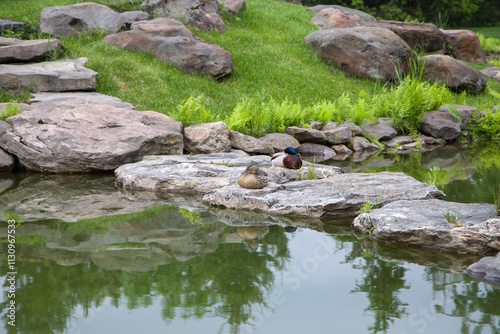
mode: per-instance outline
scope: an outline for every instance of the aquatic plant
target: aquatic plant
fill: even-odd
[[[440,183],[437,181],[439,181],[441,169],[439,167],[435,166],[434,165],[427,173],[425,179],[426,179],[426,183],[432,186],[435,186]]]

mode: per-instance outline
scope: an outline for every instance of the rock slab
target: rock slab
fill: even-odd
[[[59,40],[55,39],[31,40],[21,40],[13,38],[8,38],[0,37],[0,63],[25,62],[30,62],[41,61],[57,52],[62,50],[64,46],[62,44]]]
[[[76,91],[87,91],[95,89],[98,73],[83,66],[87,60],[86,58],[80,58],[76,60],[47,62],[18,65],[0,65],[0,89],[13,93],[29,90],[31,89],[36,92],[53,92]]]
[[[491,204],[468,204],[448,202],[439,200],[423,200],[405,201],[392,202],[382,207],[360,215],[353,222],[354,227],[374,239],[388,242],[462,253],[481,254],[497,253],[500,248],[500,220],[497,218],[491,219],[497,216],[496,208]]]
[[[289,182],[282,185],[271,184],[263,189],[255,190],[245,189],[234,185],[214,190],[204,196],[203,201],[208,204],[234,209],[257,211],[270,214],[303,217],[321,218],[332,217],[351,217],[356,215],[366,203],[388,203],[392,201],[404,199],[411,200],[441,197],[445,195],[436,188],[419,182],[413,178],[400,173],[393,173],[385,172],[374,174],[338,174],[319,180],[309,180]]]
[[[93,103],[86,99],[57,99],[47,103],[33,104],[31,108],[6,120],[13,127],[0,138],[0,147],[17,157],[21,164],[32,170],[44,172],[87,172],[105,170],[113,170],[124,164],[141,160],[144,155],[155,154],[181,154],[183,147],[183,137],[179,130],[178,122],[165,115],[150,111],[140,112],[134,109]]]
[[[144,51],[152,54],[160,60],[171,64],[187,73],[198,73],[212,76],[218,80],[229,75],[233,72],[232,55],[220,47],[207,42],[197,37],[179,21],[172,19],[160,18],[149,21],[143,21],[132,24],[132,30],[112,35],[106,36],[103,41],[110,44],[118,46],[127,50],[138,51]]]
[[[500,284],[500,253],[498,253],[497,256],[488,256],[483,258],[477,262],[467,267],[465,271],[468,275],[475,277],[482,278],[486,280],[495,282],[497,285]],[[496,219],[498,224],[500,224],[500,219]]]

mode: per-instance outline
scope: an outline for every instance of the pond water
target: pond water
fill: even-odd
[[[0,297],[2,333],[294,333],[500,333],[500,287],[479,281],[461,273],[480,257],[376,243],[358,234],[350,226],[352,219],[341,221],[300,220],[284,217],[271,217],[247,212],[207,211],[196,198],[124,191],[115,187],[113,175],[47,175],[18,173],[0,176],[0,210],[23,222],[16,226],[15,297],[9,297],[8,229],[5,222],[0,223],[1,258],[0,279],[4,290]],[[447,201],[493,203],[493,190],[500,186],[500,149],[496,142],[491,145],[462,150],[449,147],[431,152],[401,156],[379,155],[363,162],[353,160],[328,162],[342,167],[348,172],[402,171],[422,181],[432,180],[447,194]],[[12,300],[16,302],[15,327],[8,324],[7,307]],[[435,166],[441,168],[432,174],[428,171]]]

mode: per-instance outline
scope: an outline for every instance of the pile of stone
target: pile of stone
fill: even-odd
[[[470,94],[480,94],[486,87],[486,74],[474,68],[467,63],[486,64],[485,56],[480,46],[479,38],[474,32],[466,30],[442,30],[433,24],[390,21],[379,21],[365,13],[336,5],[326,6],[322,5],[306,9],[317,14],[311,21],[322,29],[312,33],[304,39],[320,57],[326,61],[336,63],[349,75],[383,81],[399,81],[400,76],[415,70],[417,66],[422,66],[424,70],[423,79],[445,83],[450,89],[459,93],[465,91]],[[418,61],[413,50],[420,50],[427,54]]]

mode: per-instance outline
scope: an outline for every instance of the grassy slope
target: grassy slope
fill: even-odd
[[[247,0],[247,10],[241,13],[238,18],[227,21],[228,29],[225,34],[195,32],[198,36],[231,52],[233,56],[234,74],[220,83],[211,78],[185,74],[147,54],[130,52],[102,43],[103,34],[87,35],[80,39],[66,38],[62,40],[69,50],[68,57],[88,57],[87,67],[99,72],[97,92],[115,96],[133,104],[140,110],[153,110],[169,114],[183,101],[189,97],[203,94],[202,104],[214,113],[225,116],[231,112],[242,97],[254,97],[264,93],[279,102],[287,98],[306,107],[325,100],[335,101],[343,93],[349,94],[354,102],[362,94],[366,97],[380,92],[380,85],[372,81],[354,78],[346,78],[342,71],[319,60],[304,44],[304,37],[318,28],[309,21],[315,14],[305,11],[305,7],[272,0]],[[0,4],[0,17],[37,23],[41,10],[49,6],[73,4],[83,2],[78,0],[3,0]],[[484,93],[477,97],[467,97],[467,104],[485,107],[500,103],[489,94]],[[500,92],[500,85],[490,81],[490,86]],[[95,1],[108,4],[103,0]]]

